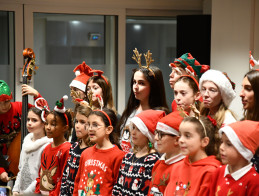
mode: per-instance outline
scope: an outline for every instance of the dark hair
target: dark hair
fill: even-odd
[[[116,129],[120,133],[121,128],[124,127],[126,122],[128,118],[132,113],[138,107],[140,103],[140,101],[136,99],[134,94],[133,91],[133,86],[134,74],[138,71],[142,72],[147,81],[149,82],[150,86],[149,105],[151,109],[155,108],[156,107],[163,107],[168,108],[166,101],[165,90],[162,72],[161,71],[158,67],[154,66],[152,66],[148,67],[152,70],[155,76],[153,76],[149,70],[149,69],[141,67],[133,70],[133,72],[131,80],[131,91],[126,108],[122,114],[122,116],[119,121],[117,126]]]
[[[115,129],[117,122],[117,117],[115,113],[112,109],[105,108],[104,107],[102,111],[100,110],[93,110],[89,115],[89,116],[94,115],[100,116],[102,119],[106,127],[110,126],[110,123],[108,119],[104,113],[102,112],[104,112],[109,116],[113,129],[113,130],[109,136],[109,139],[112,144],[117,144],[115,145],[119,146],[118,141],[119,141],[118,134],[117,134]]]
[[[65,139],[68,140],[69,136],[70,136],[73,125],[73,113],[71,109],[67,109],[65,112],[66,115],[68,120],[68,128],[65,134],[64,135]],[[55,121],[58,116],[61,120],[64,126],[67,125],[67,122],[64,114],[59,112],[53,111],[52,111],[48,114],[53,114],[55,119]]]
[[[31,111],[37,115],[40,119],[43,124],[44,122],[41,118],[42,110],[39,109],[35,107],[31,107],[28,111],[29,113]],[[46,136],[45,125],[44,127],[44,133]],[[46,114],[46,115],[50,112],[46,111],[45,110]]]
[[[116,110],[114,106],[112,91],[112,87],[110,82],[107,77],[103,76],[93,76],[87,81],[86,88],[85,92],[87,92],[87,87],[90,81],[97,84],[101,87],[103,96],[104,107],[114,110],[116,114]],[[89,103],[88,97],[86,95],[86,99]],[[108,84],[106,83],[107,80]],[[106,78],[106,81],[105,80]]]
[[[197,118],[193,117],[187,117],[181,122],[189,122],[195,124],[197,133],[199,134],[201,138],[208,137],[209,139],[209,144],[205,147],[205,151],[208,156],[213,155],[217,155],[220,143],[218,133],[216,133],[216,128],[212,123],[207,117],[201,116],[199,121]],[[206,131],[206,135],[205,132],[204,128],[205,126]],[[202,126],[204,125],[204,127]],[[203,122],[203,125],[202,124]]]
[[[244,78],[247,77],[249,82],[250,82],[252,89],[254,92],[254,99],[255,101],[254,106],[252,110],[244,110],[244,116],[246,120],[248,120],[259,121],[259,109],[258,111],[259,105],[259,71],[255,70],[251,70],[253,71],[249,71],[244,77]]]

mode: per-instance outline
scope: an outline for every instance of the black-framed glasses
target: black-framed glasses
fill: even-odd
[[[157,135],[159,140],[160,140],[164,137],[162,136],[169,135],[173,137],[177,135],[170,134],[157,130],[156,129],[154,133],[156,134],[154,135]]]

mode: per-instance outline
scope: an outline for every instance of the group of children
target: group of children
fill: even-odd
[[[68,96],[63,96],[56,104],[54,110],[50,110],[46,100],[34,89],[26,85],[23,86],[23,94],[35,95],[35,107],[29,105],[27,128],[29,133],[24,140],[20,157],[19,170],[13,189],[13,195],[19,195],[33,193],[45,195],[167,195],[259,195],[259,177],[256,171],[258,163],[259,129],[259,111],[255,109],[259,103],[259,70],[254,69],[246,74],[243,80],[240,94],[244,110],[244,119],[237,121],[229,106],[236,95],[235,90],[235,85],[226,74],[216,70],[209,70],[209,65],[202,65],[188,52],[170,64],[172,71],[169,82],[171,87],[174,91],[174,99],[171,114],[165,100],[165,93],[162,73],[159,68],[149,65],[153,62],[152,55],[149,51],[145,54],[146,66],[141,65],[141,55],[135,48],[133,57],[140,66],[133,71],[131,82],[131,93],[126,107],[120,118],[114,107],[111,86],[108,78],[104,76],[102,71],[92,69],[83,62],[75,68],[76,77],[70,84],[71,96],[75,105],[74,112],[70,109],[66,109],[64,103]],[[13,106],[19,102],[10,102],[12,95],[5,81],[0,81],[0,107],[1,139],[13,132],[13,137],[0,146],[3,154],[7,154],[8,145],[18,132],[21,106]],[[8,169],[0,168],[1,181],[6,182],[10,180]],[[251,56],[251,64],[256,62]],[[72,140],[70,136],[72,130]]]

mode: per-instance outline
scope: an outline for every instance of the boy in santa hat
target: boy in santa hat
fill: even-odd
[[[221,137],[222,143],[220,146],[220,152],[222,163],[227,165],[222,166],[216,170],[212,178],[211,182],[210,191],[210,195],[259,195],[259,176],[255,169],[252,165],[251,160],[255,151],[259,145],[259,123],[254,121],[245,120],[245,121],[236,122],[228,125],[220,129],[219,133]]]
[[[149,109],[142,112],[137,115],[131,119],[130,125],[130,129],[132,141],[134,145],[134,153],[130,152],[126,154],[122,161],[117,180],[113,188],[112,195],[147,195],[149,189],[152,169],[154,165],[159,159],[159,155],[156,151],[154,147],[154,131],[155,133],[157,123],[161,118],[165,116],[165,112],[160,110],[153,110]]]
[[[163,154],[160,159],[160,160],[156,162],[153,168],[152,172],[152,176],[149,193],[148,195],[163,195],[166,187],[169,181],[170,173],[173,165],[178,162],[184,159],[185,156],[180,153],[180,148],[178,143],[179,137],[179,127],[183,119],[178,110],[174,112],[169,114],[158,121],[156,128],[155,135],[155,139],[157,147],[158,153]]]

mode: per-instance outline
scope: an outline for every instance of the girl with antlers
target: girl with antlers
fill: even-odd
[[[42,154],[41,159],[41,164],[37,181],[36,186],[35,193],[45,195],[58,195],[59,190],[57,184],[61,179],[63,169],[66,161],[68,157],[69,150],[71,145],[67,140],[72,127],[72,113],[64,107],[64,100],[68,100],[66,95],[59,101],[57,101],[54,110],[47,115],[46,120],[45,127],[46,133],[48,138],[53,138],[53,142],[46,146]]]
[[[38,98],[35,102],[35,107],[30,108],[28,112],[27,121],[27,127],[29,134],[25,138],[23,143],[22,150],[20,156],[19,166],[19,170],[13,189],[13,195],[30,194],[34,193],[35,190],[36,180],[40,166],[40,162],[42,153],[44,149],[52,140],[52,139],[47,138],[45,130],[44,125],[49,109],[47,101],[43,98]]]
[[[124,128],[128,127],[131,119],[136,115],[143,111],[148,109],[152,109],[158,107],[163,107],[168,109],[165,96],[165,91],[163,77],[161,70],[155,66],[150,66],[153,61],[152,54],[149,50],[144,56],[146,60],[146,66],[142,66],[141,61],[142,54],[139,53],[137,49],[134,49],[134,54],[132,58],[139,64],[139,68],[133,70],[133,74],[131,80],[131,91],[129,99],[125,109],[118,123],[116,130],[120,133],[121,137],[121,146],[124,151],[127,152],[131,151],[131,143],[127,141],[129,141],[128,137],[126,142],[123,137],[123,132]]]

